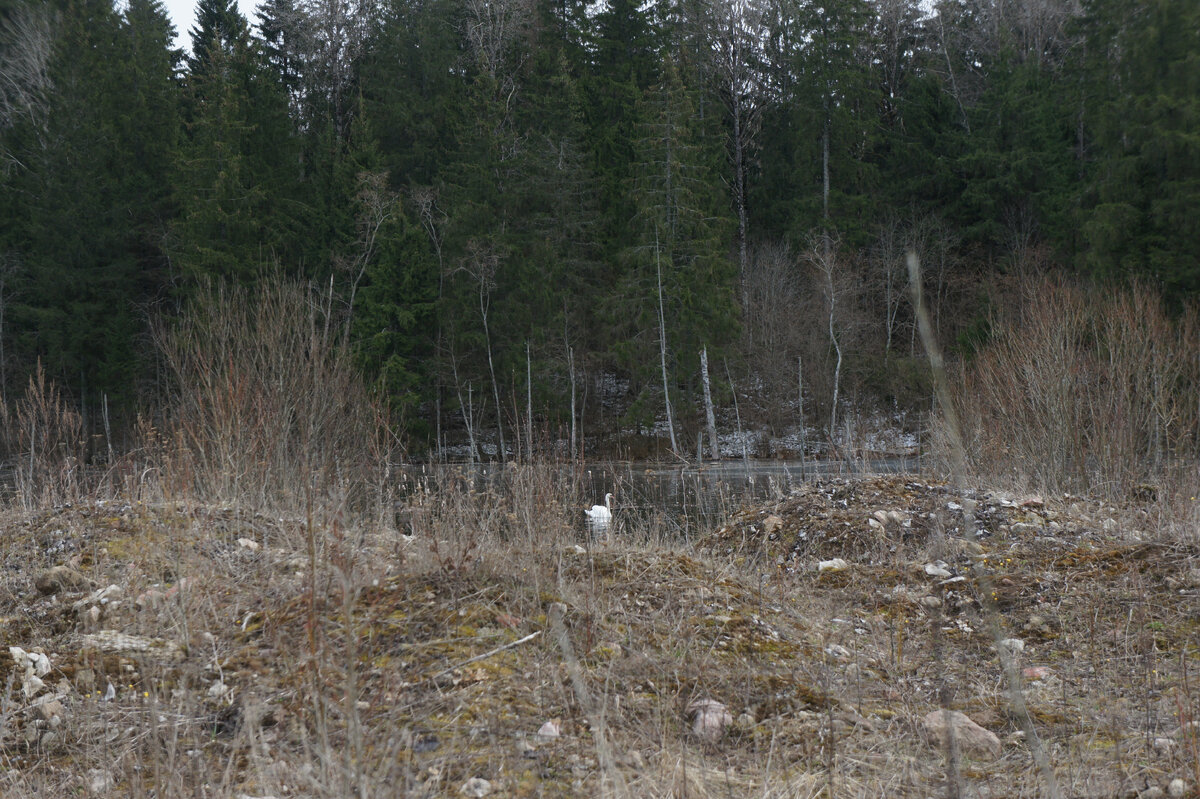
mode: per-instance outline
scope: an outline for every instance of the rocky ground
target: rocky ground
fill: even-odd
[[[452,514],[444,498],[413,501],[403,529],[358,529],[186,503],[90,502],[7,516],[0,593],[0,796],[269,797],[382,796],[1047,796],[1096,797],[1196,796],[1200,770],[1200,544],[1193,529],[1146,507],[1113,507],[1079,498],[963,491],[913,476],[821,481],[738,515],[700,541],[663,547],[646,531],[621,531],[599,544],[578,533],[579,510],[547,495],[464,497],[473,512]]]

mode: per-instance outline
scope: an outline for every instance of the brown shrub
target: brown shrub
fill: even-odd
[[[1026,483],[1050,490],[1099,491],[1112,495],[1127,493],[1145,483],[1158,483],[1176,475],[1179,466],[1193,463],[1197,434],[1198,342],[1194,310],[1172,319],[1155,293],[1141,284],[1117,291],[1083,288],[1065,281],[1042,278],[1026,280],[1017,307],[993,320],[994,339],[964,369],[958,397],[970,465],[980,477]]]
[[[246,503],[252,507],[287,506],[297,508],[315,495],[340,497],[359,504],[371,499],[369,487],[383,483],[392,441],[384,414],[359,377],[320,297],[302,283],[268,276],[254,289],[213,284],[201,290],[178,320],[157,330],[155,338],[172,381],[168,404],[166,428],[175,448],[166,479],[206,500]]]

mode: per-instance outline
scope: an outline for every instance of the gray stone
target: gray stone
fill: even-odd
[[[952,734],[960,752],[972,757],[995,759],[1001,754],[1002,744],[999,738],[993,733],[977,724],[966,715],[957,711],[940,710],[927,714],[923,719],[923,724],[926,730],[937,742],[939,746],[944,748],[948,746]]]
[[[492,785],[488,780],[477,777],[472,777],[465,782],[459,789],[460,794],[467,797],[485,797],[492,793],[493,789]]]
[[[722,738],[726,730],[733,722],[733,717],[724,704],[718,701],[706,698],[696,700],[689,704],[687,711],[692,719],[692,732],[701,740],[708,743],[714,743]]]

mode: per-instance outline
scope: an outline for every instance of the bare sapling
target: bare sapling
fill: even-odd
[[[672,453],[678,455],[679,449],[676,437],[670,398],[667,365],[667,349],[663,295],[661,258],[657,227],[655,233],[655,251],[659,329],[660,351],[660,361],[665,407]]]
[[[267,276],[255,290],[213,284],[201,289],[178,321],[158,326],[155,339],[172,381],[168,399],[168,424],[188,456],[193,493],[210,501],[232,501],[256,508],[276,506],[302,507],[307,486],[347,493],[355,510],[363,510],[382,468],[375,458],[383,451],[375,444],[389,435],[383,411],[372,399],[343,346],[329,338],[321,308],[306,285],[277,276]]]

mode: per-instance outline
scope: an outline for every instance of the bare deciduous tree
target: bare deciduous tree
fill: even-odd
[[[466,0],[465,5],[467,16],[465,27],[465,37],[478,67],[493,80],[501,81],[510,78],[505,73],[511,71],[512,64],[508,59],[510,48],[529,21],[531,6],[528,0]]]
[[[475,280],[477,291],[487,357],[496,408],[496,423],[499,442],[499,452],[501,459],[506,458],[506,447],[502,419],[502,405],[500,400],[498,382],[495,371],[489,324],[489,314],[491,302],[491,293],[496,287],[495,277],[500,265],[500,256],[487,244],[473,238],[467,245],[467,252],[463,259],[459,270],[467,273]]]
[[[358,190],[355,197],[359,210],[356,223],[357,237],[353,253],[336,259],[336,265],[350,276],[349,293],[346,299],[346,316],[344,324],[345,341],[349,338],[357,290],[378,247],[378,237],[383,226],[396,215],[399,209],[399,196],[387,187],[387,172],[362,172],[358,177]]]
[[[53,13],[48,6],[37,4],[19,4],[11,12],[8,18],[0,27],[0,131],[4,131],[24,118],[38,122],[45,113],[51,83],[48,68],[53,46]],[[4,170],[20,165],[16,155],[5,148],[0,154],[4,161]]]

